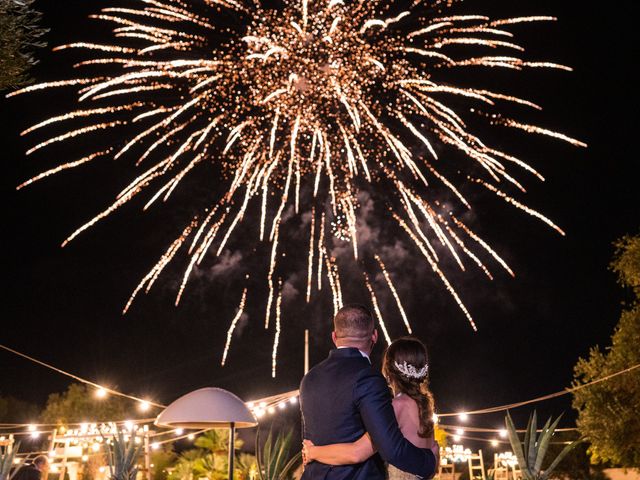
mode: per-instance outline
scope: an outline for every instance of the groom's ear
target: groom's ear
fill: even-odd
[[[377,343],[378,339],[378,330],[376,329],[375,328],[372,334],[372,340],[374,344]]]
[[[331,335],[333,343],[337,346],[335,347],[339,346],[337,344],[337,336],[335,330],[334,332],[333,330]]]

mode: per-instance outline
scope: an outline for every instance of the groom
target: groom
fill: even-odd
[[[361,463],[352,465],[332,466],[316,462],[307,463],[302,480],[383,480],[385,476],[384,460],[404,471],[426,478],[434,476],[436,461],[433,451],[416,448],[403,437],[395,417],[388,386],[381,374],[372,369],[369,356],[379,336],[371,315],[365,307],[358,305],[348,305],[339,310],[335,317],[332,338],[337,348],[331,351],[329,357],[306,374],[300,386],[300,398],[303,420],[303,436],[317,445],[354,442],[367,431],[378,453]]]

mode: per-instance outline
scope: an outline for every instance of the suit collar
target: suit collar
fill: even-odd
[[[367,363],[371,363],[368,355],[362,352],[358,349],[354,347],[340,347],[342,348],[337,348],[330,351],[330,358],[363,358],[369,362]]]

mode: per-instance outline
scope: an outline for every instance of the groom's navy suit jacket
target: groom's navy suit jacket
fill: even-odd
[[[300,401],[303,419],[303,436],[317,445],[354,442],[367,431],[378,453],[361,463],[352,465],[332,466],[313,461],[306,466],[302,480],[381,480],[385,478],[384,460],[405,471],[427,478],[434,474],[435,458],[432,452],[415,447],[403,437],[394,414],[389,389],[383,377],[373,369],[368,360],[355,348],[333,349],[328,358],[309,371],[302,381],[300,388]]]

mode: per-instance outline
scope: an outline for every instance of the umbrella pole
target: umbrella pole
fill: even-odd
[[[235,437],[235,423],[232,422],[230,425],[229,440],[229,458],[228,462],[229,468],[229,472],[228,476],[229,480],[233,480],[234,476],[234,459]]]

